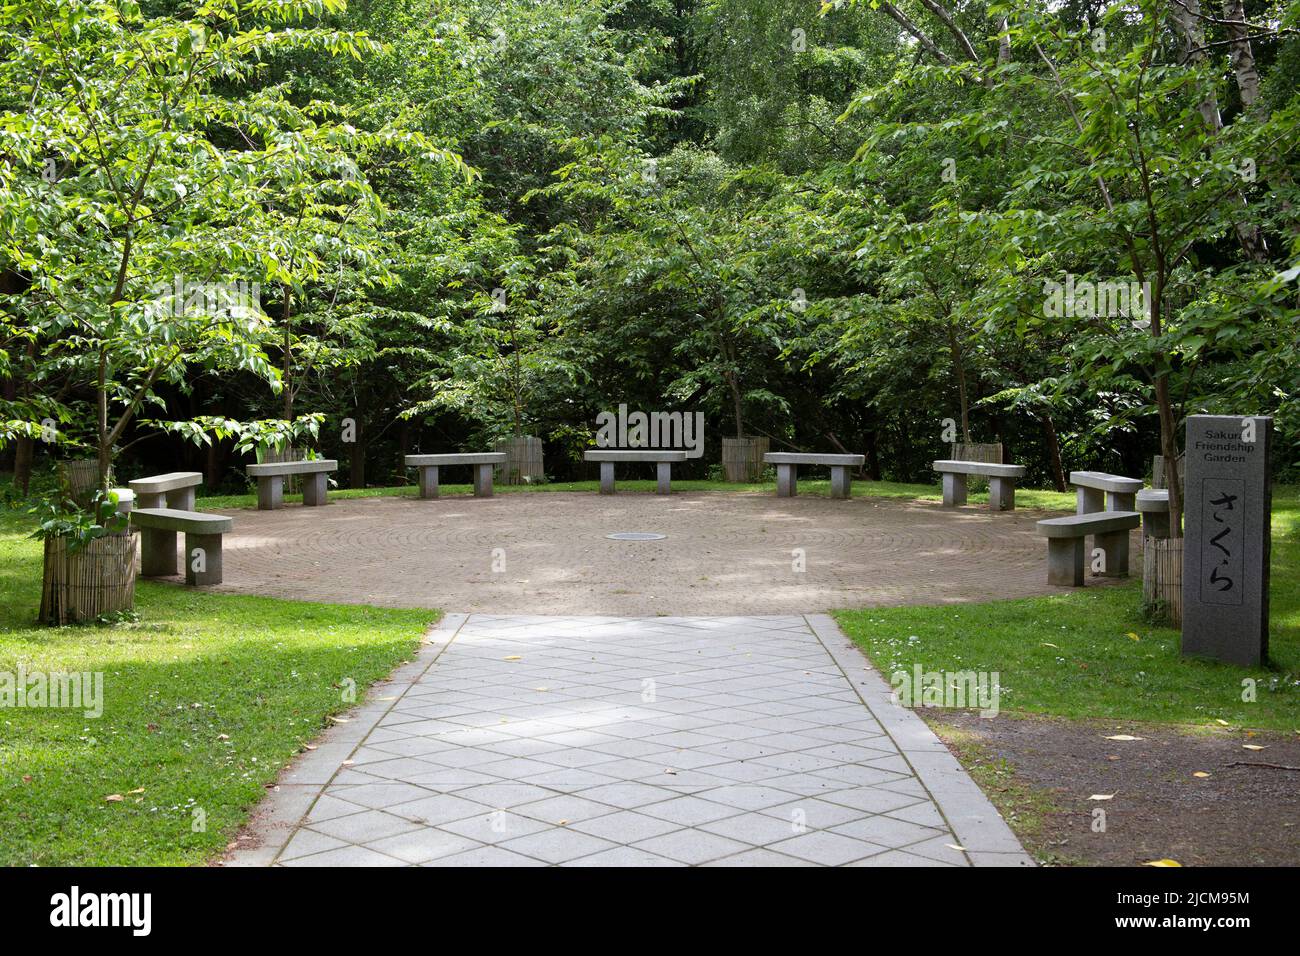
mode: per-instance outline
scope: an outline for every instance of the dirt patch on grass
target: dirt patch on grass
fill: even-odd
[[[978,781],[1032,854],[1044,864],[1125,866],[1169,857],[1186,866],[1300,865],[1300,772],[1261,764],[1300,767],[1300,735],[1250,734],[1241,730],[1204,731],[1167,726],[1003,715],[990,721],[960,711],[922,714]],[[1104,830],[1097,828],[1094,809],[1105,810]],[[1141,740],[1115,741],[1106,737],[1127,734]],[[1089,798],[1113,793],[1109,801]]]

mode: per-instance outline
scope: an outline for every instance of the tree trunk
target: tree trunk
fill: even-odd
[[[283,420],[291,422],[293,419],[294,392],[292,378],[292,346],[291,323],[291,294],[288,286],[282,286],[283,299],[281,312],[284,329],[283,352],[282,360]]]
[[[33,469],[34,457],[34,440],[26,436],[16,438],[14,454],[14,483],[24,496],[28,493]]]
[[[366,445],[362,421],[357,418],[355,426],[356,430],[352,447],[350,466],[350,487],[355,488],[364,488],[366,484]]]
[[[1233,68],[1242,105],[1248,112],[1259,98],[1260,80],[1245,21],[1244,3],[1240,0],[1224,0],[1223,11],[1226,31],[1231,42],[1229,47],[1230,59]]]
[[[1055,488],[1058,492],[1065,492],[1067,488],[1066,477],[1062,460],[1058,434],[1050,414],[1044,414],[1039,417],[1044,429],[1049,459],[1052,469]]]
[[[1181,536],[1183,507],[1180,475],[1178,469],[1178,444],[1176,431],[1177,425],[1170,396],[1167,376],[1161,375],[1156,378],[1155,387],[1160,421],[1161,441],[1161,453],[1165,459],[1166,477],[1169,494],[1169,509],[1170,535]]]
[[[882,481],[879,455],[877,431],[873,428],[867,431],[865,435],[865,444],[867,475],[868,479],[874,481]]]
[[[960,407],[960,421],[964,443],[973,443],[970,431],[969,416],[969,404],[967,384],[963,353],[954,327],[950,325],[948,329],[948,340],[957,384]]]

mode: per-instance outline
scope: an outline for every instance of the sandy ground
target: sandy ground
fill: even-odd
[[[1027,510],[994,514],[981,508],[943,509],[937,503],[863,498],[845,501],[811,497],[693,493],[659,496],[548,492],[429,500],[390,498],[339,500],[317,509],[291,505],[274,512],[232,510],[236,528],[225,540],[225,590],[292,598],[491,613],[649,615],[812,613],[842,607],[961,602],[1047,593],[1044,544],[1033,525],[1044,513]],[[666,534],[659,541],[614,541],[605,536],[623,530]]]

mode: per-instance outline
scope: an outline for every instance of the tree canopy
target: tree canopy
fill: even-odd
[[[1300,115],[1300,4],[1283,0],[1167,0],[1028,2],[673,0],[41,0],[0,8],[0,444],[21,476],[39,455],[129,461],[132,471],[171,470],[184,458],[217,482],[240,481],[231,456],[254,436],[307,439],[350,463],[354,485],[392,480],[403,452],[477,446],[516,433],[542,437],[553,476],[574,475],[601,409],[705,411],[710,462],[722,436],[765,435],[774,447],[865,452],[872,477],[919,478],[947,440],[997,441],[1040,482],[1061,485],[1071,467],[1144,473],[1154,453],[1176,462],[1184,416],[1198,412],[1276,415],[1281,470],[1300,475],[1300,232],[1297,228]]]

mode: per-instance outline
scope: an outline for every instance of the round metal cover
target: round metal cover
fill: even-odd
[[[657,533],[645,532],[617,532],[606,535],[608,539],[631,541],[639,541],[658,540],[666,538],[666,535]]]

